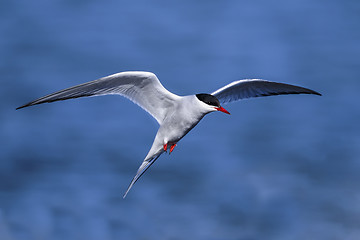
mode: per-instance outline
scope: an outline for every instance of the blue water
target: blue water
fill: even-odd
[[[360,76],[360,2],[355,0],[255,1],[144,1],[96,1],[92,0],[72,1],[3,1],[0,10],[0,70],[1,74],[0,103],[0,240],[83,239],[202,239],[206,240],[269,239],[360,239],[360,121],[359,100]],[[214,113],[209,115],[179,143],[171,156],[163,155],[136,184],[124,201],[122,195],[150,147],[157,128],[156,122],[146,113],[128,100],[115,96],[71,100],[14,111],[22,104],[57,90],[124,70],[143,70],[155,72],[166,88],[180,95],[214,91],[232,81],[244,78],[260,78],[304,86],[323,93],[322,97],[305,95],[272,97],[246,100],[224,106],[232,115]]]

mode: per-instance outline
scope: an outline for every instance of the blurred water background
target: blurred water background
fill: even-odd
[[[221,240],[250,239],[360,239],[360,139],[359,135],[360,41],[360,2],[355,0],[253,1],[164,1],[66,0],[50,1],[0,0],[0,70],[1,74],[0,107],[0,240],[83,239],[192,239]],[[259,98],[226,105],[231,115],[216,113],[210,114],[180,142],[171,156],[163,155],[137,183],[124,201],[122,195],[150,147],[158,126],[146,112],[122,97],[110,96],[72,100],[38,106],[16,111],[16,107],[48,93],[125,70],[142,70],[155,72],[166,88],[180,95],[214,91],[232,81],[244,78],[260,78],[304,86],[323,93],[322,97],[305,95]]]

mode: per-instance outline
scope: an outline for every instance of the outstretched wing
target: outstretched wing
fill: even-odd
[[[210,94],[218,98],[221,103],[225,103],[232,102],[247,98],[267,96],[277,95],[294,94],[309,94],[322,95],[315,91],[305,88],[288,84],[274,82],[258,79],[247,79],[235,81],[217,90]]]
[[[92,81],[65,89],[45,96],[28,103],[17,108],[18,109],[38,104],[46,103],[63,100],[82,97],[115,94],[117,94],[125,97],[137,104],[149,113],[161,124],[165,116],[167,108],[173,105],[174,101],[180,96],[175,95],[164,88],[154,73],[147,72],[135,71],[133,72],[121,72]]]

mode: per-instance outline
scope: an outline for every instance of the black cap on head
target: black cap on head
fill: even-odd
[[[209,105],[217,107],[220,107],[220,103],[218,99],[214,96],[209,94],[200,93],[202,94],[196,94],[196,97],[201,101]]]

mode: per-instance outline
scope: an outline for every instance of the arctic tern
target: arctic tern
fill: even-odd
[[[50,94],[30,102],[17,108],[18,109],[34,105],[75,98],[90,96],[108,95],[111,94],[120,95],[129,99],[141,107],[156,119],[160,126],[150,149],[123,196],[124,199],[129,191],[135,183],[144,173],[158,158],[163,153],[169,149],[170,154],[177,144],[191,129],[195,127],[204,116],[208,113],[218,111],[228,114],[231,114],[219,104],[225,104],[247,98],[276,95],[295,94],[313,94],[322,96],[318,92],[305,88],[288,84],[274,82],[258,79],[247,79],[235,81],[209,94],[203,93],[185,96],[179,96],[172,93],[165,89],[154,73],[139,71],[127,71],[118,73],[78,85]]]

